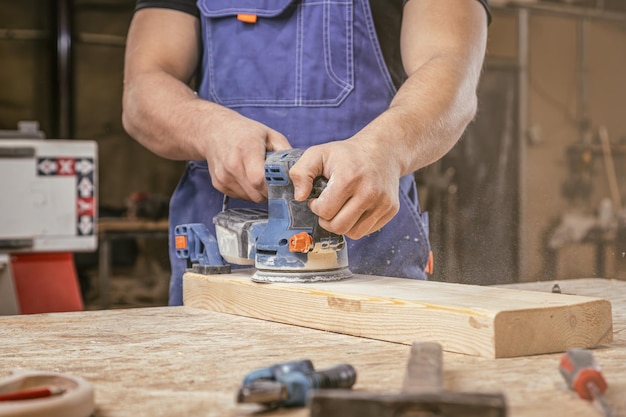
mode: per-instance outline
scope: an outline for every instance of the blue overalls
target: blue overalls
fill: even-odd
[[[368,0],[199,0],[203,48],[201,81],[198,92],[200,97],[231,108],[282,133],[294,148],[306,148],[313,145],[351,137],[387,108],[396,91],[383,58],[377,38]],[[350,268],[353,273],[424,279],[430,250],[426,213],[420,213],[415,183],[412,175],[407,175],[400,180],[400,208],[398,214],[380,230],[357,241],[348,240],[348,253]],[[173,228],[178,224],[202,222],[214,233],[212,219],[222,208],[223,195],[213,188],[205,161],[190,161],[172,198],[170,206],[170,255],[172,270],[169,305],[182,305],[182,275],[187,267],[186,260],[177,259],[174,251]],[[248,202],[230,199],[229,208],[255,206]]]

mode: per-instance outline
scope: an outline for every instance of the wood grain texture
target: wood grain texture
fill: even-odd
[[[245,374],[257,368],[288,360],[310,358],[318,369],[329,367],[341,362],[351,363],[360,371],[358,384],[374,384],[379,390],[386,385],[400,388],[408,351],[405,346],[326,332],[183,307],[150,308],[0,317],[0,378],[5,377],[11,369],[23,368],[57,372],[84,377],[94,385],[96,404],[95,417],[146,417],[165,416],[205,417],[248,416],[260,410],[254,405],[237,406],[235,401],[237,390]],[[309,416],[305,409],[279,410],[269,415]]]
[[[602,299],[562,294],[542,293],[519,290],[361,275],[345,281],[301,284],[258,284],[250,280],[251,269],[224,275],[203,275],[188,273],[184,275],[183,295],[186,306],[386,341],[411,345],[414,340],[429,340],[441,343],[447,351],[494,358],[512,357],[564,351],[573,347],[591,347],[612,341],[611,302]]]
[[[246,373],[256,368],[287,360],[310,358],[319,369],[343,362],[351,363],[359,373],[355,389],[362,392],[387,393],[400,391],[411,346],[362,338],[184,307],[148,308],[0,317],[0,379],[15,367],[66,373],[82,377],[93,383],[97,407],[93,417],[153,417],[160,416],[211,417],[308,417],[307,409],[287,409],[261,414],[256,407],[235,405],[237,387]],[[515,358],[494,359],[444,352],[444,389],[457,391],[504,392],[507,398],[510,417],[599,417],[599,411],[593,404],[580,399],[567,388],[557,369],[561,353]],[[626,414],[626,282],[597,279],[559,281],[563,292],[609,299],[613,303],[615,341],[593,351],[600,366],[610,387],[605,394],[607,402],[617,410],[617,417]],[[549,292],[554,282],[514,284],[519,288]]]

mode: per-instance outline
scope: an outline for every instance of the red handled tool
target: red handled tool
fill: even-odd
[[[573,390],[578,394],[580,398],[591,401],[596,401],[600,406],[604,414],[608,417],[614,417],[614,412],[607,404],[603,396],[608,386],[602,374],[600,366],[596,362],[591,351],[584,349],[570,349],[562,356],[559,367],[559,371],[563,376],[567,383],[569,388]]]

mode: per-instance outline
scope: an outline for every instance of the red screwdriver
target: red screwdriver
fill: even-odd
[[[591,401],[595,400],[600,406],[606,417],[614,417],[614,412],[607,404],[603,396],[608,386],[602,374],[600,366],[596,362],[591,351],[584,349],[570,349],[562,357],[560,362],[559,369],[570,389],[574,390],[578,394],[580,398]]]

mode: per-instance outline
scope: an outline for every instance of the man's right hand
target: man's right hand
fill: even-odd
[[[199,98],[188,85],[198,66],[200,29],[199,18],[175,10],[155,8],[140,9],[134,14],[127,38],[124,79],[123,116],[124,127],[132,137],[153,152],[165,158],[184,160],[207,160],[214,188],[232,197],[258,202],[265,201],[267,194],[264,172],[265,152],[291,148],[288,141],[282,134],[221,105]]]
[[[221,192],[231,197],[257,202],[261,202],[267,200],[267,187],[265,179],[264,167],[266,151],[274,151],[290,149],[291,147],[287,139],[280,133],[260,123],[244,117],[233,111],[225,108],[221,108],[210,115],[212,130],[207,132],[205,153],[213,186]]]

